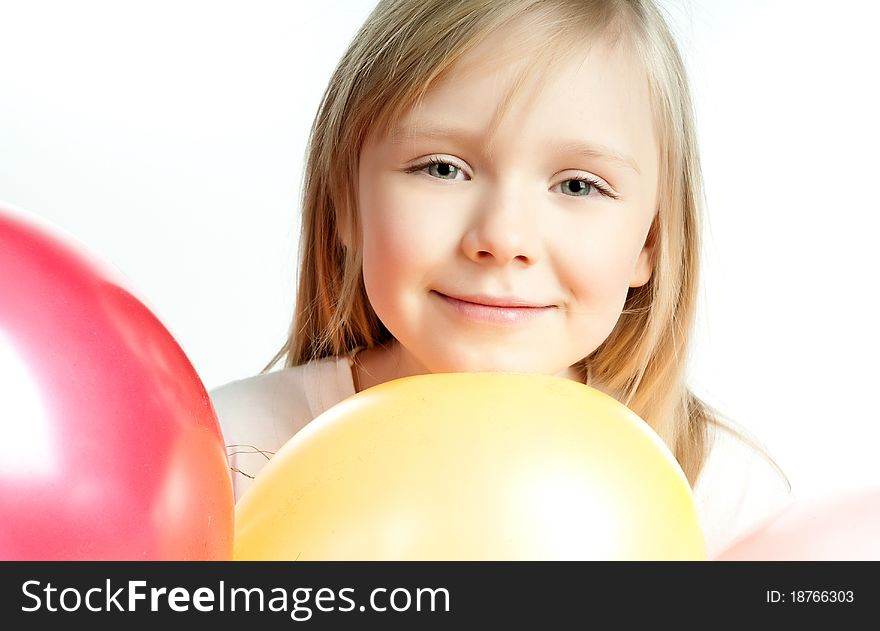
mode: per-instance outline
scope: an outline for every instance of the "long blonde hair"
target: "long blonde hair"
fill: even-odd
[[[294,318],[285,344],[265,368],[264,373],[283,358],[286,368],[328,356],[347,354],[358,346],[371,347],[394,339],[370,306],[362,276],[355,188],[360,149],[367,134],[376,128],[385,131],[418,103],[431,86],[449,72],[459,58],[495,30],[524,15],[533,20],[544,51],[564,43],[587,42],[597,34],[631,47],[647,73],[654,123],[661,147],[658,211],[648,237],[654,244],[654,269],[648,284],[630,289],[620,318],[608,338],[577,366],[592,385],[612,395],[645,420],[668,445],[693,485],[708,455],[708,427],[713,424],[724,427],[719,414],[693,394],[684,381],[698,294],[703,190],[693,111],[685,68],[674,39],[659,9],[649,0],[381,0],[362,27],[333,73],[312,128],[304,177],[298,293]],[[347,235],[350,248],[339,235]]]

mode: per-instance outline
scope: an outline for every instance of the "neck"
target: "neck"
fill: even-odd
[[[416,361],[410,354],[403,352],[399,343],[394,339],[383,345],[361,350],[354,357],[352,367],[352,376],[356,392],[399,378],[430,373],[429,369]],[[556,376],[583,383],[582,375],[573,365],[556,374]]]
[[[391,380],[404,377],[431,373],[426,367],[416,363],[406,354],[401,352],[401,348],[395,339],[384,345],[362,350],[353,358],[352,373],[356,391],[358,392]]]

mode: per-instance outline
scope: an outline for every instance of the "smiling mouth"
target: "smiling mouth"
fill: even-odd
[[[435,292],[442,296],[463,302],[485,306],[505,308],[544,308],[556,306],[542,303],[523,300],[516,297],[497,297],[486,295],[449,296],[440,292]]]
[[[540,317],[556,307],[552,305],[544,306],[525,304],[509,304],[511,303],[522,302],[512,299],[493,299],[486,297],[480,297],[479,300],[497,300],[503,304],[486,304],[482,302],[471,302],[476,299],[472,296],[467,299],[451,297],[436,291],[431,292],[438,297],[458,315],[470,320],[494,324],[513,325],[525,323]]]

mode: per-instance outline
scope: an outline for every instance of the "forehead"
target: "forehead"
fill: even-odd
[[[444,129],[464,129],[490,151],[514,150],[517,144],[528,146],[550,139],[565,143],[601,145],[649,166],[656,160],[657,147],[646,74],[636,55],[622,42],[613,43],[606,37],[549,37],[545,29],[536,28],[524,18],[496,31],[464,55],[439,81],[432,85],[418,105],[409,111],[393,130],[392,139],[402,143],[425,134],[441,135]]]

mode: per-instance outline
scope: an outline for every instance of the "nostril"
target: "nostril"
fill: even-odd
[[[527,265],[532,264],[533,259],[528,255],[521,254],[510,257],[504,255],[504,253],[493,253],[492,251],[480,250],[475,253],[476,260],[485,262],[492,261],[496,261],[499,263],[505,263],[516,262]]]

